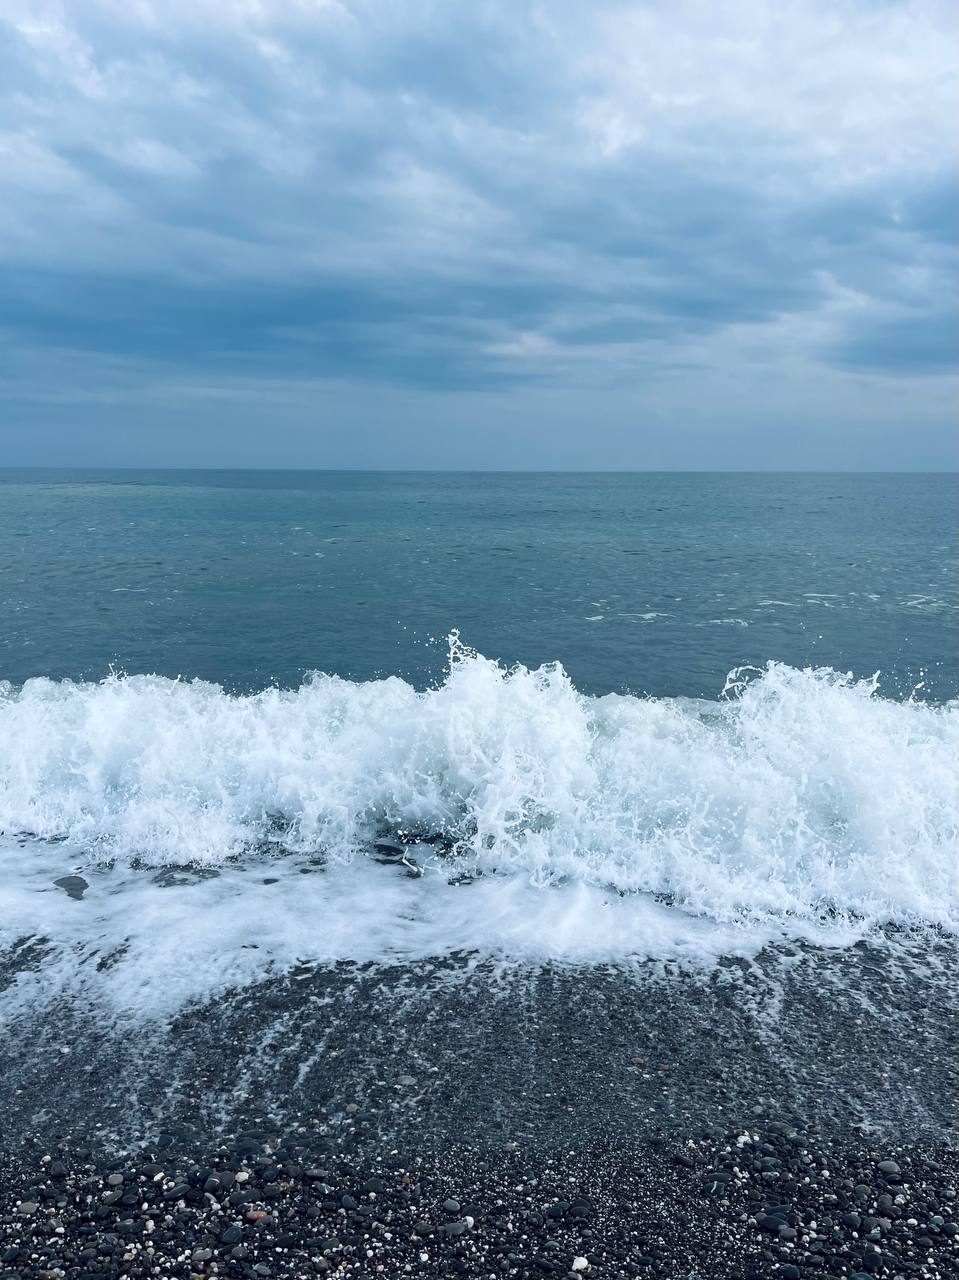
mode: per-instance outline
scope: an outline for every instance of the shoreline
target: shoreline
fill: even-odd
[[[544,1149],[619,1139],[637,1141],[778,1120],[834,1134],[952,1146],[959,1129],[959,939],[938,935],[915,948],[865,943],[837,951],[796,945],[768,949],[751,961],[731,960],[706,971],[625,972],[614,967],[507,969],[463,955],[429,963],[305,965],[157,1020],[136,1009],[133,990],[126,1008],[110,1004],[94,984],[36,1002],[20,999],[0,1045],[0,1141],[7,1152],[27,1152],[68,1140],[104,1154],[166,1140],[183,1151],[208,1149],[220,1134],[279,1131],[306,1115],[317,1118],[322,1132],[352,1150],[413,1142],[426,1152],[462,1143],[479,1148],[516,1140]],[[42,966],[42,947],[22,948],[0,965],[0,984],[17,982],[16,966]]]
[[[120,1276],[282,1278],[309,1276],[659,1276],[666,1280],[946,1279],[959,1274],[957,1076],[959,942],[937,935],[916,949],[869,943],[834,951],[792,944],[700,972],[549,967],[507,971],[471,956],[444,957],[428,964],[303,966],[158,1020],[90,1001],[91,989],[80,988],[19,1014],[0,1047],[0,1280],[105,1280]],[[20,951],[0,965],[0,981],[11,983],[43,962]]]

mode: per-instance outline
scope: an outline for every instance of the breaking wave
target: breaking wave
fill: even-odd
[[[253,858],[278,861],[307,855],[331,868],[356,861],[379,845],[411,871],[506,878],[536,887],[581,885],[620,895],[640,894],[716,924],[845,917],[866,922],[928,922],[951,929],[958,923],[956,849],[959,826],[959,708],[881,698],[876,681],[776,664],[733,674],[718,701],[581,695],[558,664],[507,670],[453,641],[448,678],[425,693],[396,678],[358,684],[318,673],[296,690],[269,689],[250,696],[230,695],[214,684],[120,675],[95,684],[34,680],[0,695],[0,827],[27,864],[38,841],[61,841],[63,867],[192,865],[211,870]]]

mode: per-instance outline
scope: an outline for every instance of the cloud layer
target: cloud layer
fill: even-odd
[[[74,461],[163,461],[155,439],[168,405],[189,422],[195,449],[174,448],[167,461],[270,461],[269,443],[248,453],[257,415],[271,419],[278,461],[401,465],[406,434],[410,465],[496,465],[501,441],[471,451],[450,444],[452,426],[476,435],[490,414],[510,413],[519,427],[517,464],[583,464],[584,417],[597,412],[619,432],[617,449],[597,465],[647,465],[669,420],[700,422],[707,466],[721,433],[755,419],[754,451],[780,422],[793,434],[826,415],[838,432],[850,419],[895,436],[891,404],[904,420],[893,464],[917,432],[934,466],[946,463],[947,380],[955,365],[955,6],[935,0],[805,0],[804,4],[703,0],[448,4],[441,0],[10,0],[0,18],[0,153],[3,159],[0,429],[13,461],[38,461],[32,439]],[[354,457],[330,448],[338,423],[368,421],[375,407],[379,422]],[[232,454],[223,404],[248,424],[248,443]],[[135,448],[122,448],[121,415],[144,424]],[[755,388],[744,408],[741,383]]]

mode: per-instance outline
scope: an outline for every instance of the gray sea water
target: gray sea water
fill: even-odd
[[[534,474],[0,471],[0,678],[19,683],[31,676],[99,679],[110,669],[216,681],[235,691],[295,685],[316,668],[360,682],[396,673],[423,687],[441,678],[451,629],[483,654],[509,665],[560,661],[582,693],[630,692],[665,697],[717,698],[732,667],[772,661],[880,676],[882,695],[904,699],[922,681],[921,696],[941,701],[957,692],[957,487],[952,475],[690,474]]]

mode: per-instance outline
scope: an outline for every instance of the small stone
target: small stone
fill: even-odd
[[[64,890],[71,899],[82,900],[85,891],[89,888],[89,884],[82,876],[76,875],[69,875],[56,879],[53,883],[58,887]]]
[[[453,1215],[458,1215],[461,1207],[459,1202],[454,1199],[449,1199],[443,1204],[443,1208],[446,1213]]]
[[[20,1216],[29,1216],[36,1212],[39,1206],[37,1202],[25,1201],[18,1206],[17,1211]]]
[[[590,1265],[586,1257],[582,1256],[575,1256],[571,1265],[571,1271],[576,1272],[584,1271],[588,1270]]]

